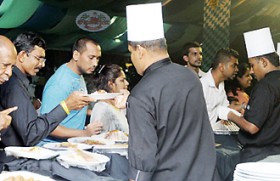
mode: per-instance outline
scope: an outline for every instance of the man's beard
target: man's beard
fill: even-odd
[[[201,63],[199,66],[195,64],[193,64],[189,62],[188,63],[189,65],[193,67],[200,68],[201,67]]]

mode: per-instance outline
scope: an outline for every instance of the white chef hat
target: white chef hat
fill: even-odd
[[[244,33],[244,37],[247,51],[248,57],[249,58],[250,58],[267,54],[275,52],[275,49],[271,34],[270,29],[271,28],[267,27],[265,28],[264,28],[248,32]]]
[[[127,23],[127,27],[128,41],[146,41],[159,39],[164,37],[163,19],[162,16],[162,7],[161,3],[149,3],[151,4],[146,4],[130,5],[126,7]]]

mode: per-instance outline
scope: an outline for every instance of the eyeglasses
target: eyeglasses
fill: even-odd
[[[100,74],[105,67],[107,65],[102,65],[98,71],[98,74]]]
[[[46,59],[46,58],[39,57],[30,53],[26,54],[29,55],[27,56],[32,55],[35,59],[41,63],[45,63]]]

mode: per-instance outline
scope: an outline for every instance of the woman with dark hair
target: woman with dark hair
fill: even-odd
[[[243,106],[244,109],[246,105],[247,105],[249,100],[249,95],[244,90],[251,86],[252,81],[252,77],[250,71],[250,65],[246,63],[240,63],[238,67],[238,72],[236,76],[233,80],[227,81],[225,85],[226,87],[227,96],[236,97],[238,100]]]
[[[93,78],[91,83],[94,87],[93,86],[93,91],[98,91],[102,90],[108,93],[123,93],[123,95],[119,96],[115,99],[101,100],[95,104],[92,110],[91,115],[90,121],[100,121],[103,125],[103,132],[114,130],[119,130],[128,133],[128,125],[127,120],[125,114],[125,106],[126,100],[129,94],[128,87],[129,83],[127,82],[126,77],[124,72],[120,66],[115,64],[110,65],[103,65],[93,74]]]

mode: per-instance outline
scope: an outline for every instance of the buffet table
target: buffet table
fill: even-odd
[[[215,141],[217,145],[216,148],[216,153],[217,161],[216,166],[219,174],[222,180],[223,181],[232,181],[233,179],[233,172],[235,168],[235,166],[239,163],[240,159],[240,154],[241,146],[237,139],[237,134],[232,134],[234,135],[215,135]]]
[[[104,171],[100,172],[96,172],[89,170],[81,168],[73,167],[66,168],[59,163],[56,158],[39,160],[23,158],[19,158],[15,160],[4,165],[4,170],[11,171],[25,170],[47,176],[56,180],[63,181],[67,180],[92,181],[92,180],[99,181],[107,181],[128,180],[127,175],[128,166],[128,162],[127,158],[116,153],[102,153],[109,157],[110,161],[106,163],[106,167]],[[236,165],[239,161],[239,155],[241,147],[237,140],[237,135],[215,135],[216,151],[217,162],[216,164],[217,170],[222,180],[225,181],[232,180],[232,176],[234,169]]]
[[[12,171],[25,170],[47,176],[56,180],[61,181],[70,180],[77,181],[75,180],[84,181],[111,181],[128,180],[127,175],[127,169],[128,163],[125,157],[118,154],[112,154],[106,153],[108,154],[104,154],[109,157],[111,161],[106,164],[106,169],[100,173],[81,168],[73,167],[66,168],[57,162],[55,158],[51,159],[41,160],[37,160],[24,158],[20,158],[8,163],[4,165],[5,170]]]

